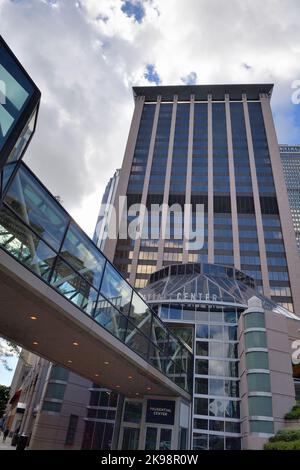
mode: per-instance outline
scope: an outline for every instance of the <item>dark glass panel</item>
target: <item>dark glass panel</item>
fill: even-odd
[[[140,402],[126,401],[125,404],[123,421],[127,422],[136,423],[140,423],[141,419],[142,409],[142,403]]]
[[[97,292],[67,264],[60,259],[58,259],[51,279],[51,285],[70,301],[90,315],[92,314],[96,303]]]
[[[55,250],[59,250],[60,245],[66,229],[69,218],[58,204],[37,181],[25,167],[21,167],[16,174],[7,192],[5,199],[5,203],[15,211],[23,220],[27,224],[31,226],[42,239],[50,244]]]
[[[127,346],[128,346],[144,358],[146,359],[148,358],[148,354],[149,342],[147,338],[136,328],[135,329],[134,325],[129,322],[128,322],[125,342]]]
[[[132,290],[128,283],[124,280],[120,274],[107,262],[105,268],[101,285],[101,293],[123,313],[127,313],[129,312]]]
[[[150,333],[151,323],[152,314],[150,309],[144,301],[134,292],[132,299],[130,313],[130,318],[141,331],[149,337],[150,337]]]
[[[21,222],[7,209],[3,208],[0,212],[0,246],[9,253],[26,266],[32,271],[43,279],[48,280],[49,274],[56,256],[54,252],[28,228]]]
[[[125,334],[127,322],[127,319],[112,305],[105,299],[99,295],[97,303],[94,314],[94,320],[102,326],[109,331],[115,336],[121,340],[124,341]]]
[[[83,277],[85,277],[88,282],[98,288],[100,284],[101,278],[105,263],[105,258],[82,231],[73,223],[71,223],[66,235],[61,252],[62,257],[72,265],[77,272],[81,273]]]

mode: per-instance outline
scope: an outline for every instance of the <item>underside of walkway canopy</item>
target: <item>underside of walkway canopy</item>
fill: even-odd
[[[189,397],[192,362],[192,354],[157,316],[138,294],[117,271],[28,168],[23,162],[14,170],[13,165],[8,173],[11,177],[2,179],[2,207],[0,211],[0,334],[14,341],[25,348],[38,354],[104,386],[121,392],[126,395],[153,394]]]

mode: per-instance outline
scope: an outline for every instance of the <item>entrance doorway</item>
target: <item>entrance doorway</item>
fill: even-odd
[[[136,450],[138,449],[139,441],[139,430],[138,428],[130,427],[124,427],[123,429],[122,450]]]
[[[145,445],[145,450],[171,450],[172,434],[172,428],[168,428],[155,426],[147,426],[146,430]]]

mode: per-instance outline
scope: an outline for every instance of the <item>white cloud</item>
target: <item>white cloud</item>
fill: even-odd
[[[299,63],[300,48],[299,1],[291,0],[287,3],[276,0],[232,0],[228,3],[221,0],[147,0],[143,2],[145,14],[141,24],[122,13],[120,0],[60,0],[50,2],[45,0],[0,0],[1,33],[41,89],[42,100],[37,131],[25,160],[54,194],[60,194],[66,208],[89,234],[93,232],[99,205],[105,185],[116,168],[121,165],[133,108],[131,88],[132,84],[147,84],[144,74],[147,64],[154,64],[163,85],[182,83],[181,78],[193,72],[197,77],[197,83],[275,82],[273,106],[276,112],[276,121],[280,129],[279,135],[286,141],[296,142],[299,130],[291,113],[294,109],[290,105],[291,81],[300,78]]]

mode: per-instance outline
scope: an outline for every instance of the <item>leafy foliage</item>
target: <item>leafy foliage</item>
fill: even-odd
[[[270,442],[284,441],[288,442],[289,441],[294,441],[300,439],[300,428],[283,428],[278,431],[276,435],[270,438]]]
[[[300,450],[300,438],[299,440],[288,442],[284,441],[280,441],[271,443],[270,442],[265,444],[264,446],[264,450]]]
[[[6,405],[8,401],[10,388],[4,385],[0,385],[0,419],[3,415],[6,407]]]
[[[300,418],[300,405],[298,404],[292,408],[292,410],[285,415],[285,419],[289,420],[298,419]]]
[[[13,370],[9,367],[8,363],[8,359],[13,356],[19,356],[21,351],[20,347],[13,343],[4,339],[0,338],[0,364],[3,365],[6,370],[10,371]]]
[[[278,430],[277,434],[269,439],[269,442],[264,445],[264,450],[300,450],[300,428],[294,428],[296,429],[288,428]]]

